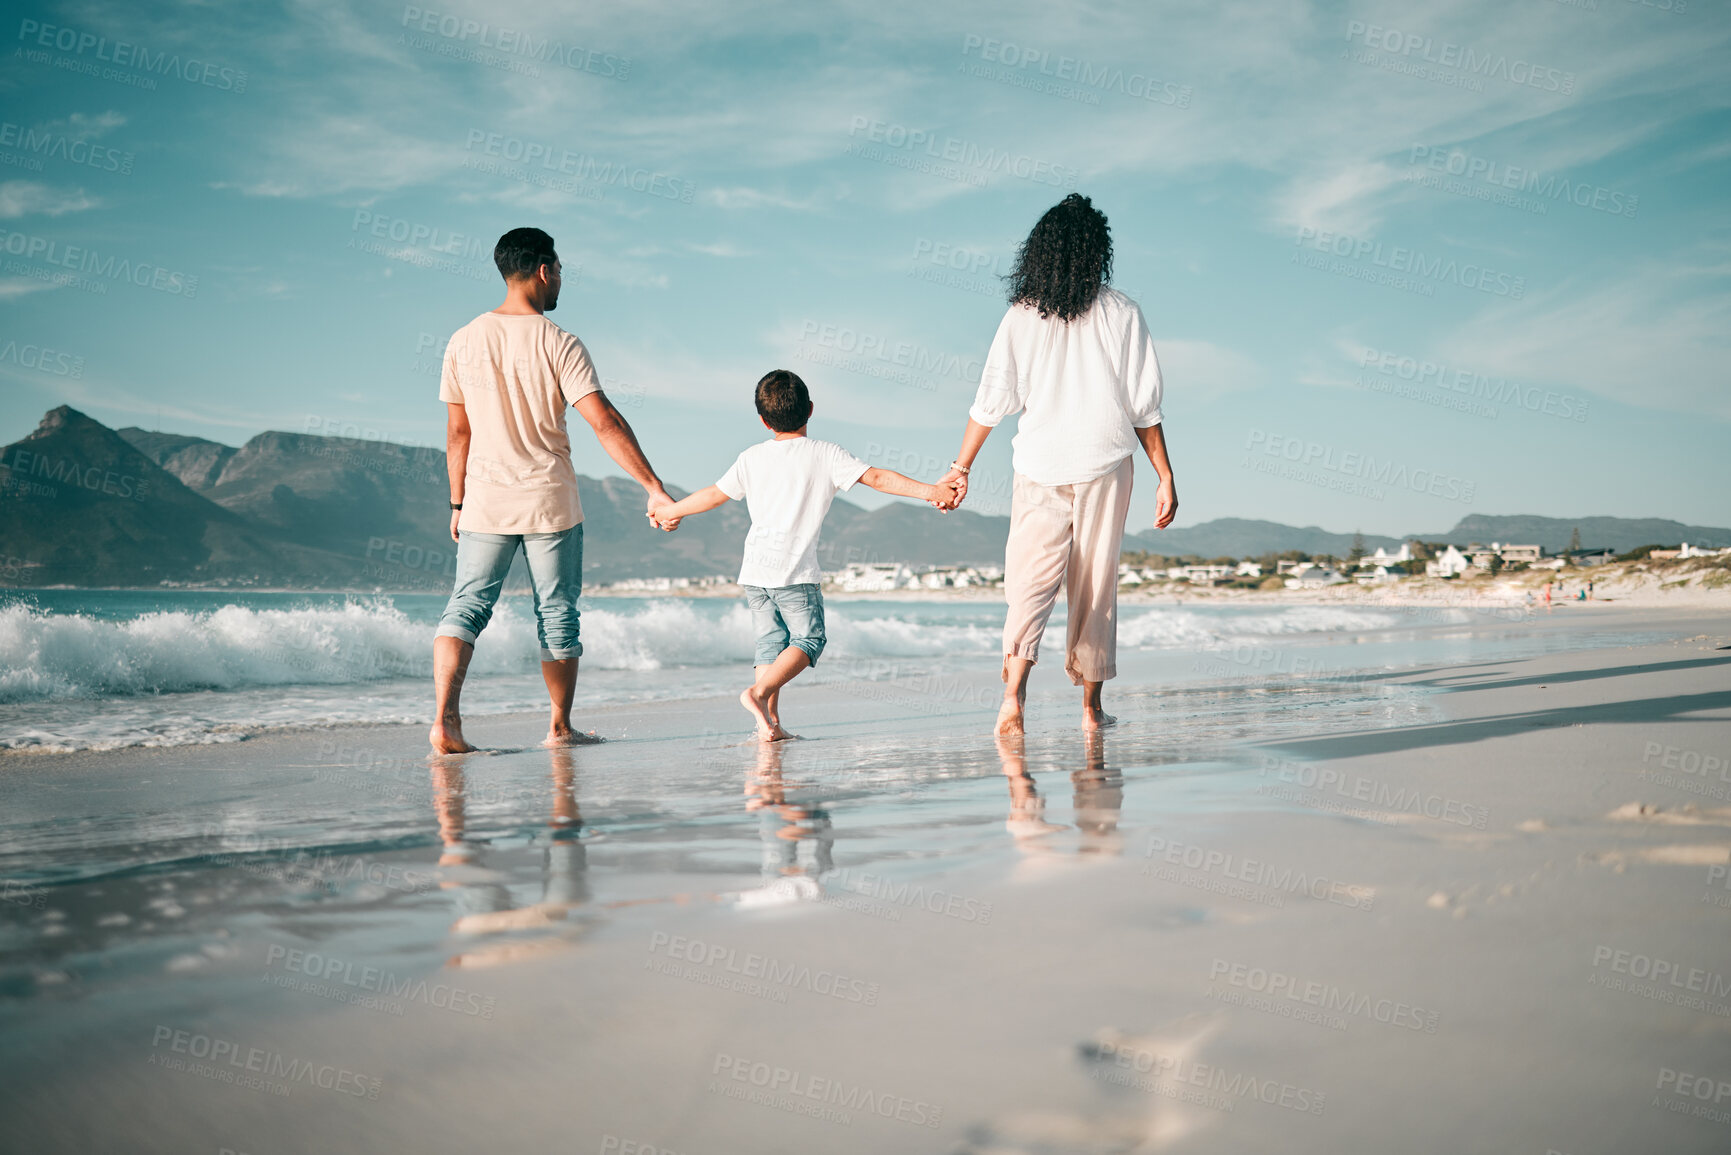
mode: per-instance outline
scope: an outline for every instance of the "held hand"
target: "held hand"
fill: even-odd
[[[929,502],[935,507],[946,512],[954,509],[959,504],[960,498],[957,487],[954,482],[946,480],[936,483],[935,488],[938,494]]]
[[[683,517],[670,517],[667,512],[673,503],[668,501],[666,504],[651,506],[646,515],[657,528],[670,532],[677,529]]]
[[[647,515],[653,524],[665,531],[671,532],[677,525],[679,519],[675,519],[669,524],[656,516],[656,510],[674,504],[674,499],[661,488],[657,487],[652,489],[646,489],[647,499]]]
[[[459,533],[458,526],[461,515],[461,511],[455,510],[451,510],[450,532],[450,536],[453,542],[459,541]]]
[[[948,485],[953,488],[954,497],[946,503],[933,502],[939,508],[947,511],[957,509],[965,498],[968,491],[968,476],[952,467],[937,484],[941,487]]]
[[[1169,478],[1160,483],[1157,493],[1156,512],[1154,528],[1163,529],[1170,525],[1176,515],[1178,508],[1174,482]]]

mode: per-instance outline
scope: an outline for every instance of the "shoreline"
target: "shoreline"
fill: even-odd
[[[1572,592],[1554,596],[1553,608],[1616,604],[1653,608],[1723,609],[1731,613],[1731,574],[1717,567],[1654,566],[1640,562],[1571,571],[1518,571],[1510,574],[1449,579],[1411,577],[1370,585],[1350,583],[1307,589],[1260,590],[1170,582],[1157,587],[1119,586],[1121,605],[1182,606],[1188,603],[1234,604],[1247,606],[1336,605],[1371,607],[1544,608],[1542,592],[1548,581]],[[34,592],[255,594],[358,597],[447,596],[447,591],[412,588],[334,588],[199,586],[0,587],[0,596]],[[859,591],[824,588],[825,601],[985,602],[1004,603],[1002,585],[959,588],[952,587]],[[739,599],[741,588],[731,583],[701,588],[654,590],[597,588],[583,597],[643,600]],[[1573,591],[1593,582],[1594,598],[1583,602],[1572,597]],[[530,596],[529,587],[507,588],[503,596]]]

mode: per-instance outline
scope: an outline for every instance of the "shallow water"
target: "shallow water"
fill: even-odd
[[[0,603],[0,750],[48,752],[231,742],[277,730],[308,726],[415,722],[429,717],[432,632],[445,599],[429,595],[375,596],[47,590],[8,593]],[[1501,645],[1509,654],[1568,642],[1519,610],[1370,609],[1300,605],[1286,608],[1124,607],[1120,645],[1130,655],[1204,657],[1193,671],[1158,662],[1160,677],[1336,676],[1346,671],[1408,665]],[[754,631],[744,607],[731,599],[593,599],[583,601],[583,672],[576,699],[580,708],[707,696],[736,683],[750,659]],[[941,680],[996,670],[1002,607],[994,602],[831,601],[828,607],[829,650],[807,682]],[[544,708],[532,606],[527,598],[506,598],[478,642],[464,701],[467,715],[486,716]],[[1060,609],[1048,636],[1060,638],[1064,620]]]

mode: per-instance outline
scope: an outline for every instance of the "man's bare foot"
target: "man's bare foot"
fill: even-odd
[[[593,731],[587,732],[577,731],[568,726],[553,725],[542,744],[545,748],[559,748],[603,743],[605,739],[597,735]]]
[[[1108,714],[1098,707],[1084,707],[1083,716],[1083,730],[1097,730],[1112,726],[1117,723],[1116,717]]]
[[[434,751],[441,754],[449,754],[473,752],[476,748],[467,742],[462,733],[460,722],[454,720],[449,722],[441,721],[434,723],[429,732],[429,739]]]
[[[994,733],[1001,737],[1021,736],[1024,732],[1023,710],[1020,703],[1012,700],[1005,700],[1001,706],[995,728]]]

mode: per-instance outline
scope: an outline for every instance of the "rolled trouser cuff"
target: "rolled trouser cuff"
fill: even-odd
[[[802,650],[808,657],[810,666],[815,666],[827,643],[826,636],[814,636],[792,637],[789,641],[788,645]]]
[[[471,645],[475,643],[477,636],[476,632],[456,623],[442,621],[435,632],[435,637],[452,637]]]
[[[551,648],[544,646],[540,648],[540,661],[545,662],[561,661],[571,659],[580,658],[583,652],[583,647],[580,641],[568,647]]]

